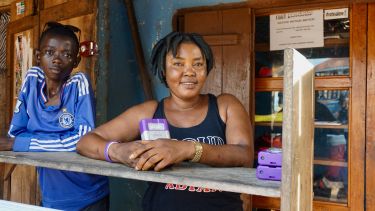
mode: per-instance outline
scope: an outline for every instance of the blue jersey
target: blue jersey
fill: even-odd
[[[82,73],[77,73],[71,76],[62,87],[60,98],[61,102],[60,105],[46,106],[47,99],[44,91],[46,87],[45,76],[44,72],[38,67],[33,67],[28,70],[16,104],[8,136],[15,138],[13,151],[31,151],[35,152],[54,151],[62,151],[75,152],[77,143],[82,136],[94,128],[94,118],[95,116],[93,98],[93,94],[88,78]],[[42,193],[42,200],[43,206],[66,210],[79,210],[109,194],[108,183],[107,177],[82,173],[72,172],[38,167],[39,180]]]

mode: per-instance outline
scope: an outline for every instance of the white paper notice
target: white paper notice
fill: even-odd
[[[340,19],[344,18],[348,18],[349,11],[348,8],[343,8],[339,9],[335,9],[325,10],[324,13],[324,20]]]
[[[314,10],[312,11],[304,11],[289,13],[278,14],[270,15],[270,50],[282,50],[286,48],[303,48],[324,47],[323,15],[323,10]]]

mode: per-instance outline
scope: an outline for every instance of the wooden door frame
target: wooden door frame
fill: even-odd
[[[7,38],[8,36],[7,45],[7,66],[9,67],[9,71],[7,73],[9,84],[7,84],[8,91],[7,94],[9,100],[8,105],[9,110],[7,118],[9,125],[11,118],[13,112],[12,103],[14,96],[13,97],[14,86],[13,65],[14,57],[14,53],[12,52],[14,48],[14,34],[24,31],[29,30],[33,30],[33,46],[35,50],[38,46],[39,26],[39,15],[34,16],[29,16],[9,23],[8,27]],[[34,65],[37,63],[33,59],[32,63]]]
[[[368,11],[367,9],[368,19],[366,20],[368,23],[367,31],[368,30],[367,57],[367,96],[366,125],[366,176],[366,208],[369,210],[374,210],[375,198],[375,183],[374,179],[375,171],[374,167],[375,165],[375,132],[374,128],[375,122],[375,111],[374,107],[375,103],[375,80],[374,76],[375,72],[375,32],[374,27],[370,27],[370,23],[375,20],[375,3],[373,3],[368,5]]]
[[[7,67],[9,67],[9,71],[7,73],[7,105],[8,110],[6,120],[7,118],[7,125],[9,125],[12,117],[13,111],[13,99],[18,96],[13,96],[14,90],[14,84],[15,80],[14,75],[14,67],[13,63],[15,58],[14,51],[15,48],[14,45],[15,42],[14,35],[23,31],[32,30],[32,46],[34,50],[33,55],[38,45],[39,27],[39,15],[32,15],[13,21],[9,22],[8,26],[7,37]],[[2,189],[2,198],[11,199],[12,194],[11,187],[11,177],[12,173],[16,166],[12,164],[2,164],[4,171],[3,179],[1,183]],[[40,200],[39,193],[37,186],[38,182],[36,178],[29,177],[30,181],[32,182],[30,186],[30,193],[36,193],[34,194],[28,195],[27,202],[33,204],[38,204]],[[30,173],[34,172],[36,175],[36,171],[34,167],[26,167],[22,166],[17,169],[24,171],[32,171]],[[32,65],[36,64],[35,58],[33,56]]]
[[[9,81],[8,77],[8,73],[3,73],[2,80],[6,81],[5,82],[5,96],[2,98],[6,99],[6,101],[4,105],[4,109],[0,109],[1,110],[7,110],[8,106],[8,98],[9,100],[8,93],[8,89],[9,91],[8,87],[7,89]],[[1,180],[4,180],[6,176],[5,169],[5,165],[4,163],[0,163],[0,176]],[[0,198],[4,198],[4,182],[0,182]],[[10,15],[10,6],[0,6],[0,12],[9,12]],[[7,125],[9,121],[8,120],[8,112],[6,112],[5,117],[1,122],[0,120],[0,124],[4,124]],[[9,54],[7,50],[6,52],[7,56]],[[7,72],[11,71],[8,68]],[[7,34],[7,36],[7,41],[9,38]],[[6,134],[2,134],[0,135],[4,135]]]

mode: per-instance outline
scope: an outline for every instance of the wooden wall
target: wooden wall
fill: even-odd
[[[13,0],[1,0],[0,3],[0,7],[6,6],[10,6],[11,2],[15,1]]]

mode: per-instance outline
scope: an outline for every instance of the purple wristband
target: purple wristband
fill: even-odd
[[[116,141],[110,141],[112,142],[108,142],[105,147],[104,152],[105,160],[112,163],[113,162],[109,156],[108,151],[109,153],[109,148],[112,144],[116,143],[120,143]]]

